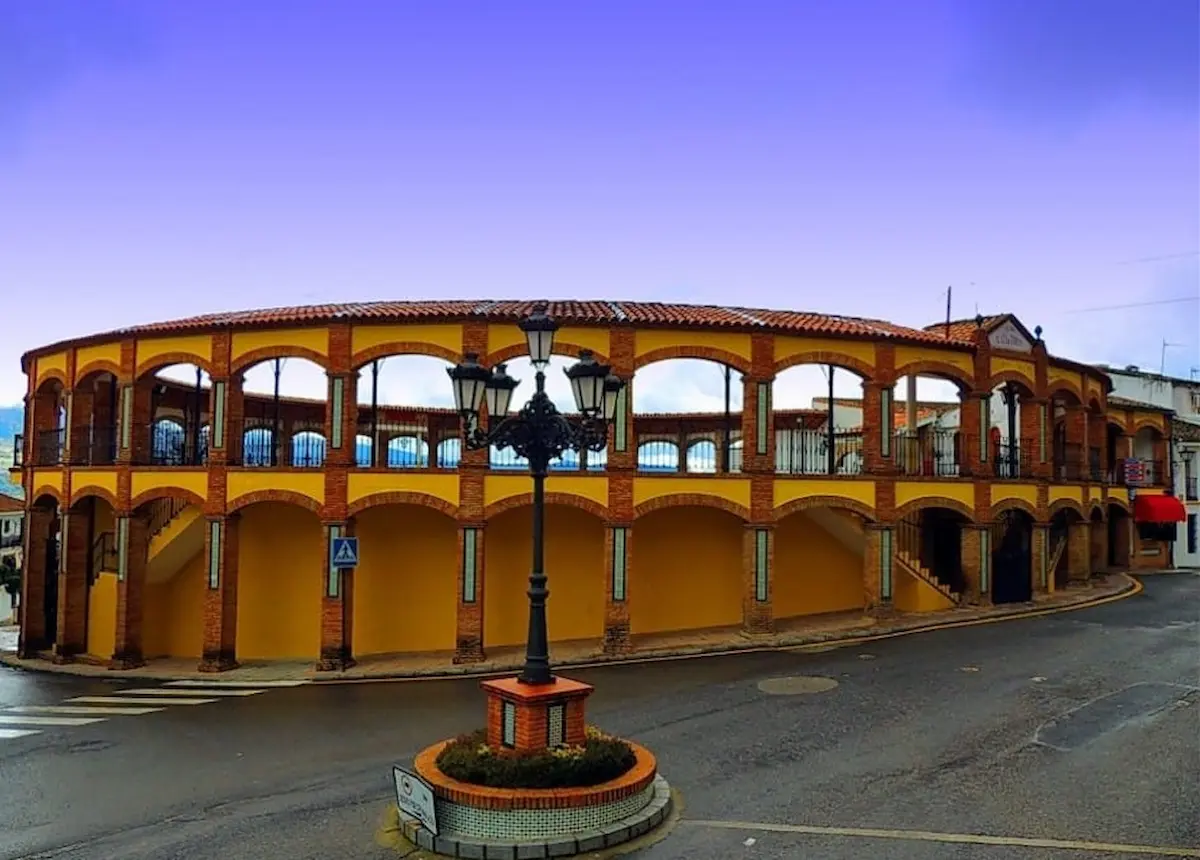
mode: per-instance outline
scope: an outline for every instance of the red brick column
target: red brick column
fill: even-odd
[[[49,542],[54,538],[56,515],[54,508],[28,507],[25,513],[23,552],[23,570],[20,609],[20,627],[18,645],[18,653],[23,659],[32,657],[52,644],[47,639],[46,617],[44,609],[47,553]]]
[[[990,530],[986,524],[971,524],[962,526],[961,539],[961,564],[966,586],[964,597],[965,602],[976,605],[987,605],[991,604],[990,589],[990,571],[991,561]]]
[[[453,662],[457,664],[479,662],[485,658],[483,643],[483,622],[486,528],[482,520],[460,521],[457,534],[458,538],[456,642]]]
[[[610,350],[609,354],[612,373],[620,377],[626,384],[618,410],[618,414],[609,430],[609,442],[607,454],[607,469],[610,473],[625,470],[631,472],[636,469],[637,441],[633,408],[633,393],[635,354],[635,332],[629,328],[611,328],[610,333]]]
[[[149,463],[152,451],[153,395],[155,383],[153,375],[134,382],[128,396],[132,398],[132,403],[129,439],[130,445],[126,453],[129,462],[140,465]]]
[[[211,516],[206,519],[205,552],[205,569],[206,587],[204,601],[204,624],[202,658],[198,668],[202,672],[223,672],[237,667],[236,650],[239,562],[240,515],[234,514],[227,517]]]
[[[870,522],[864,529],[864,548],[862,570],[864,597],[864,609],[870,613],[886,612],[892,606],[894,566],[894,533],[890,526]]]
[[[89,552],[88,531],[90,503],[85,501],[86,510],[77,509],[63,512],[61,519],[62,541],[58,579],[57,633],[55,647],[55,663],[69,662],[73,657],[86,651],[87,612],[88,592],[87,569]]]
[[[31,397],[33,405],[32,416],[28,421],[31,439],[26,440],[26,454],[24,463],[28,465],[52,465],[52,457],[46,456],[53,453],[53,446],[44,440],[45,436],[57,428],[59,403],[62,396],[60,389],[55,386],[49,386]]]
[[[863,379],[862,388],[863,416],[863,467],[866,474],[892,475],[896,473],[896,455],[894,449],[894,420],[895,354],[893,344],[876,344],[876,356],[874,376]]]
[[[142,645],[143,605],[149,534],[146,521],[141,516],[125,515],[117,518],[118,581],[115,649],[110,668],[115,669],[137,668],[145,664]]]
[[[1038,479],[1049,479],[1051,471],[1050,447],[1052,439],[1052,423],[1048,415],[1048,402],[1045,398],[1022,399],[1020,405],[1019,428],[1022,444],[1030,446],[1027,456],[1032,476]]]
[[[609,654],[624,654],[631,651],[628,578],[632,563],[633,528],[631,521],[615,521],[607,524],[605,544],[605,571],[606,575],[605,600],[604,653]]]
[[[90,385],[86,388],[76,388],[68,393],[68,407],[69,427],[65,441],[66,461],[71,464],[86,465],[91,463],[91,435],[92,419],[95,407],[95,389]]]
[[[774,552],[774,523],[747,523],[743,529],[743,629],[750,634],[770,634],[773,629],[773,610],[771,596],[771,575]]]
[[[1050,537],[1050,523],[1035,523],[1033,527],[1032,541],[1031,578],[1032,594],[1044,594],[1050,591],[1054,572],[1049,569]]]
[[[988,446],[981,442],[990,429],[984,421],[985,412],[990,406],[990,392],[984,391],[963,392],[960,401],[960,474],[965,477],[990,474],[990,470],[987,461],[989,455]]]
[[[316,667],[318,671],[339,671],[352,667],[355,663],[352,654],[353,606],[353,569],[338,569],[333,566],[332,542],[337,538],[354,536],[354,519],[349,519],[344,522],[324,523],[324,553],[321,617],[321,637],[320,656]]]

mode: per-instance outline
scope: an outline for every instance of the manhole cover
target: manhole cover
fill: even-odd
[[[815,676],[792,676],[767,679],[758,683],[758,688],[761,692],[772,695],[800,695],[826,692],[837,687],[839,682],[831,678]]]

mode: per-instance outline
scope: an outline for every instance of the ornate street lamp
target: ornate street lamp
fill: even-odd
[[[610,366],[599,364],[589,350],[580,350],[579,361],[564,372],[570,381],[579,417],[560,414],[545,392],[545,370],[551,356],[557,323],[546,314],[545,305],[539,305],[520,323],[535,370],[535,391],[531,399],[515,414],[507,414],[512,395],[519,381],[507,375],[504,363],[490,371],[478,363],[478,354],[467,354],[464,361],[448,371],[453,384],[455,404],[463,423],[463,440],[467,449],[509,448],[528,461],[533,481],[533,557],[529,585],[529,623],[524,666],[518,680],[529,685],[550,684],[554,679],[550,671],[546,615],[547,579],[544,569],[544,485],[550,463],[568,450],[601,452],[606,448],[608,423],[613,420],[624,381],[612,374]],[[487,402],[487,428],[481,426],[480,409]]]

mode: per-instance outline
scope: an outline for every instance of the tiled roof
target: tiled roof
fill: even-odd
[[[595,300],[547,301],[547,313],[567,325],[630,325],[644,328],[659,327],[672,328],[687,327],[769,331],[784,334],[855,337],[970,346],[971,337],[945,337],[943,332],[910,328],[880,320],[792,311],[668,303]],[[472,319],[514,323],[533,310],[536,301],[442,300],[332,304],[218,313],[128,327],[84,338],[73,339],[35,350],[41,353],[81,342],[111,339],[132,335],[153,335],[228,328],[240,329],[322,324],[343,321],[370,323],[397,322],[422,322]]]
[[[1139,409],[1146,411],[1165,413],[1174,413],[1173,409],[1169,407],[1165,407],[1144,401],[1137,400],[1118,396],[1110,395],[1107,399],[1108,405]]]
[[[0,492],[0,514],[23,513],[25,506],[23,501]]]
[[[949,340],[973,342],[975,333],[978,328],[990,329],[1005,319],[1007,314],[984,316],[977,320],[976,318],[955,320],[949,322]],[[943,321],[925,326],[922,330],[929,333],[939,334],[946,340],[947,323]]]

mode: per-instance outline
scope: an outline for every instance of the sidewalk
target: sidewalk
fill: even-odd
[[[687,658],[706,654],[731,653],[838,644],[956,626],[962,626],[1064,611],[1115,599],[1141,590],[1136,580],[1122,573],[1095,576],[1088,587],[1074,587],[1049,595],[1039,595],[1034,602],[996,607],[964,607],[931,614],[896,614],[880,617],[849,613],[781,621],[774,634],[754,636],[729,628],[635,638],[633,654],[613,658],[602,653],[596,640],[555,643],[552,650],[555,666],[575,667]],[[512,672],[520,667],[523,656],[522,648],[491,649],[485,661],[454,666],[450,652],[365,657],[348,671],[317,672],[311,662],[268,662],[243,664],[239,668],[219,674],[198,673],[195,660],[168,658],[150,660],[143,668],[114,672],[101,665],[81,662],[59,665],[44,659],[21,660],[15,655],[16,629],[0,630],[0,663],[16,668],[94,677],[167,680],[242,681],[256,682],[289,681],[331,682],[380,679],[404,679],[482,676]],[[12,640],[6,651],[7,636]]]

